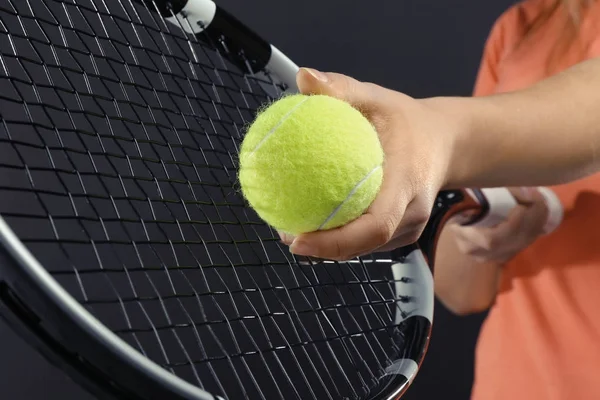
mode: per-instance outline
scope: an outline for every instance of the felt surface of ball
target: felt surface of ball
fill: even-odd
[[[294,235],[313,231],[330,229],[347,224],[364,213],[377,195],[382,184],[384,153],[376,131],[368,119],[349,104],[341,100],[323,95],[299,95],[285,96],[261,111],[249,128],[242,143],[239,156],[239,181],[243,195],[261,219],[279,231]]]

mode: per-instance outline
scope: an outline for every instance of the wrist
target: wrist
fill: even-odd
[[[490,127],[493,123],[493,108],[482,98],[458,97],[436,97],[422,100],[424,104],[440,116],[443,123],[444,135],[448,135],[448,148],[444,149],[448,153],[448,165],[444,182],[443,189],[452,189],[468,187],[490,186],[481,183],[485,180],[489,181],[489,171],[493,171],[493,165],[501,155],[500,151],[490,151],[496,146],[491,142]]]

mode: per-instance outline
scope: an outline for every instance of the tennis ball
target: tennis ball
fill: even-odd
[[[261,219],[279,231],[293,235],[320,230],[326,230],[345,225],[363,214],[375,198],[382,183],[384,154],[376,131],[370,122],[360,112],[344,101],[325,95],[299,95],[287,95],[262,110],[248,129],[240,148],[238,177],[243,195]]]

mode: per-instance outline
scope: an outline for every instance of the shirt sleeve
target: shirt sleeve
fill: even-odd
[[[492,28],[485,43],[482,58],[477,75],[473,92],[473,96],[486,96],[494,93],[499,81],[499,64],[506,53],[514,43],[514,33],[518,21],[519,5],[512,7],[506,11],[497,19]]]
[[[596,58],[600,57],[600,33],[599,31],[598,37],[593,40],[588,50],[587,58],[590,59]]]
[[[588,36],[589,44],[586,55],[586,59],[591,59],[600,57],[600,2],[595,2],[593,8],[589,11],[592,22],[591,26],[594,27],[587,32]]]

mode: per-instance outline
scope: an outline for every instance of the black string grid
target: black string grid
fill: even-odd
[[[322,399],[361,398],[389,363],[400,344],[393,328],[398,305],[389,263],[371,258],[348,263],[298,262],[278,241],[277,235],[246,206],[236,184],[236,156],[246,124],[253,118],[256,109],[281,93],[281,88],[272,77],[247,74],[226,61],[226,49],[215,50],[160,18],[155,12],[125,0],[1,0],[0,11],[0,214],[53,277],[96,317],[129,344],[163,368],[196,385],[228,399]]]

